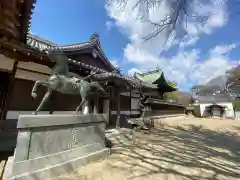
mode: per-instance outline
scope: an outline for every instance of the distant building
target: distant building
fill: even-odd
[[[214,94],[216,95],[212,95],[200,96],[196,97],[195,110],[196,115],[202,117],[218,117],[233,118],[235,117],[234,110],[232,102],[232,100],[228,95],[224,94]]]
[[[161,69],[155,69],[157,70],[150,71],[143,73],[136,73],[135,72],[134,77],[136,80],[141,82],[141,84],[148,84],[156,88],[151,90],[143,89],[143,91],[144,95],[148,97],[147,103],[148,103],[150,111],[147,112],[146,115],[150,114],[153,115],[164,117],[181,115],[185,113],[185,106],[176,102],[172,101],[164,101],[163,98],[164,93],[170,92],[174,92],[178,89],[169,84],[165,78],[164,73]]]
[[[135,78],[143,83],[152,84],[154,87],[154,84],[157,88],[158,92],[157,94],[158,98],[163,99],[163,94],[167,92],[172,92],[177,90],[178,89],[174,87],[167,83],[166,78],[165,79],[164,72],[160,69],[155,69],[157,70],[150,71],[143,73],[137,73],[137,71],[134,75],[134,79]],[[150,95],[153,96],[153,94]]]

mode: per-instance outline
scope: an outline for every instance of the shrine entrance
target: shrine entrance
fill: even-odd
[[[226,110],[226,108],[227,107],[216,104],[214,104],[206,107],[208,111],[210,117],[218,117],[223,118],[226,112],[225,108]]]

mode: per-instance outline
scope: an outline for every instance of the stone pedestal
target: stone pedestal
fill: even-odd
[[[148,129],[153,127],[154,126],[153,122],[151,118],[147,117],[141,118],[141,117],[139,118],[132,118],[128,119],[128,123],[132,125],[132,128],[143,129],[148,130]]]
[[[104,114],[89,114],[87,115],[28,115],[20,116],[18,122],[18,134],[16,150],[14,155],[11,175],[7,179],[27,180],[40,179],[46,179],[50,177],[57,176],[63,173],[66,173],[71,171],[94,160],[97,160],[106,157],[109,153],[109,149],[105,147],[105,127],[108,120],[108,116]]]

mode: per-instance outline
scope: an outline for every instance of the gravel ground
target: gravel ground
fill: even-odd
[[[125,134],[114,139],[115,146],[112,149],[112,154],[105,160],[89,164],[85,167],[74,170],[70,173],[53,178],[51,180],[134,180],[188,180],[233,180],[240,179],[240,121],[215,119],[200,119],[192,117],[186,118],[183,117],[179,119],[173,118],[163,120],[161,125],[154,128],[150,133],[146,134],[140,132]]]

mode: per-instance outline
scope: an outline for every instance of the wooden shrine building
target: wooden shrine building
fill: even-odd
[[[54,63],[48,55],[47,51],[51,48],[59,48],[67,55],[69,62],[69,68],[71,73],[77,77],[85,77],[93,70],[100,74],[93,77],[100,82],[108,77],[108,86],[109,96],[105,97],[99,97],[98,103],[98,107],[95,107],[95,112],[104,113],[109,113],[110,125],[114,126],[128,117],[138,117],[140,113],[138,103],[140,90],[149,96],[149,104],[156,104],[160,107],[163,103],[165,108],[172,107],[175,109],[181,105],[168,103],[159,100],[159,93],[161,98],[163,93],[177,90],[167,84],[162,71],[150,72],[141,74],[137,74],[132,78],[122,75],[117,68],[112,65],[104,53],[99,37],[97,33],[92,34],[88,41],[73,44],[59,45],[29,33],[30,29],[31,17],[36,1],[34,0],[1,0],[0,5],[1,14],[0,17],[0,113],[0,123],[1,129],[15,129],[18,116],[21,114],[31,114],[37,107],[46,90],[42,86],[39,90],[37,100],[32,100],[31,93],[34,81],[39,80],[46,80],[49,76]],[[72,113],[80,102],[80,97],[73,95],[63,95],[55,92],[42,113],[48,113],[52,114],[61,113]]]
[[[149,95],[150,97],[154,97],[154,96],[159,99],[163,99],[163,94],[167,92],[172,92],[177,90],[176,88],[168,84],[164,75],[164,72],[160,69],[158,67],[158,69],[151,71],[150,71],[143,73],[134,73],[134,78],[135,78],[140,81],[149,84],[153,84],[151,85],[155,86],[155,93],[150,93]]]
[[[176,91],[177,89],[168,83],[164,75],[164,73],[161,69],[157,68],[156,70],[150,71],[143,73],[135,73],[134,76],[135,79],[141,82],[141,84],[147,84],[152,86],[152,89],[150,90],[143,89],[144,94],[148,97],[147,103],[149,104],[151,110],[146,113],[152,116],[156,115],[165,116],[173,116],[180,115],[184,114],[185,110],[185,106],[181,104],[174,102],[167,102],[163,100],[163,97],[164,93]]]

